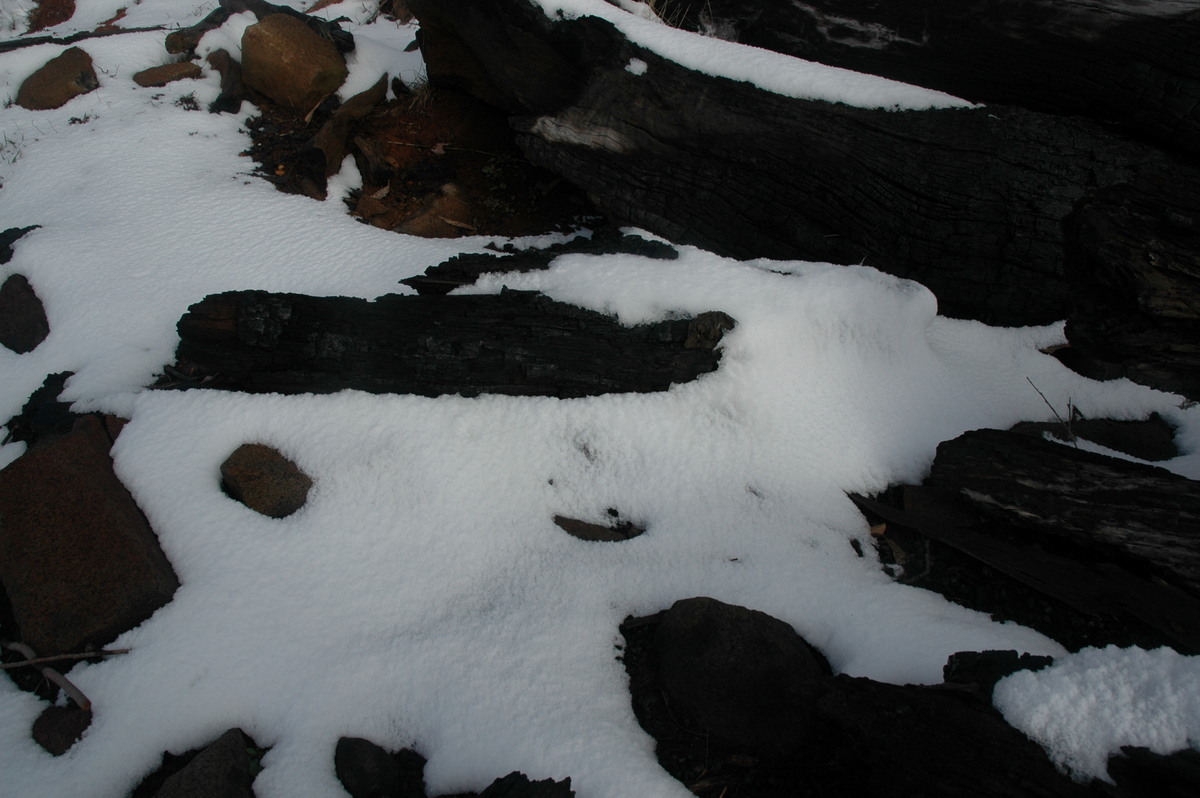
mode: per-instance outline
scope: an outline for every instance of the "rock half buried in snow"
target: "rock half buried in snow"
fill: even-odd
[[[234,728],[228,730],[206,747],[195,754],[185,766],[167,778],[154,794],[154,798],[198,798],[218,795],[224,798],[254,798],[249,751],[255,746],[240,729]]]
[[[554,523],[570,535],[582,540],[597,542],[616,542],[628,540],[641,535],[645,532],[644,528],[629,521],[621,519],[619,513],[613,509],[608,509],[609,522],[605,524],[600,524],[567,517],[556,514],[553,519]]]
[[[255,511],[273,518],[286,518],[303,506],[313,481],[292,462],[276,450],[263,444],[250,443],[239,446],[221,465],[222,486],[231,497]]]
[[[172,82],[185,79],[196,79],[202,77],[202,70],[198,64],[188,61],[166,64],[140,71],[132,76],[133,81],[142,87],[160,87]]]
[[[273,14],[247,28],[242,38],[242,71],[246,86],[265,95],[277,103],[291,108],[301,113],[308,113],[341,86],[348,74],[344,59],[331,42],[314,32],[300,20],[284,14]]]
[[[434,296],[384,296],[373,301],[341,297],[318,297],[250,291],[215,294],[190,307],[178,324],[181,342],[176,354],[182,371],[212,375],[202,387],[253,392],[326,393],[348,388],[377,393],[408,393],[427,396],[491,393],[569,398],[619,392],[663,391],[718,368],[720,347],[688,346],[697,319],[676,319],[628,327],[607,315],[552,300],[542,294],[504,290],[498,295]],[[733,319],[721,313],[726,330],[734,326]],[[704,329],[715,327],[707,318]]]
[[[75,97],[92,91],[98,87],[99,83],[89,54],[80,48],[71,47],[49,61],[26,79],[19,88],[15,102],[22,107],[31,110],[46,110],[61,107]]]
[[[41,441],[0,472],[0,581],[5,585],[22,639],[41,656],[75,652],[90,644],[101,645],[140,623],[169,601],[179,583],[155,536],[130,494],[115,476],[109,455],[110,439],[102,421],[93,415],[80,418],[70,433]]]
[[[49,335],[49,325],[43,305],[26,277],[20,274],[13,274],[0,285],[0,344],[19,354],[31,352]]]

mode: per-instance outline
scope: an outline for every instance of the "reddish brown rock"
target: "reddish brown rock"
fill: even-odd
[[[276,450],[266,445],[253,443],[240,446],[221,465],[222,485],[230,496],[255,511],[274,518],[283,518],[296,512],[305,502],[313,481],[293,463]]]
[[[13,274],[0,287],[0,344],[19,354],[30,352],[40,344],[49,334],[49,326],[43,305],[25,276],[20,274]]]
[[[90,92],[100,86],[92,62],[92,57],[79,47],[71,47],[49,61],[26,79],[19,88],[15,103],[29,110],[45,110],[61,107],[76,96]]]
[[[22,640],[42,656],[80,651],[90,644],[100,646],[140,623],[169,601],[179,583],[155,536],[131,495],[114,474],[109,453],[110,441],[103,422],[97,416],[85,416],[67,434],[41,441],[0,472],[0,582],[5,586]]]
[[[200,66],[193,62],[184,61],[176,63],[171,63],[149,68],[137,73],[132,76],[133,81],[142,87],[159,87],[178,80],[201,78],[202,72]]]
[[[78,741],[90,724],[92,717],[92,711],[73,706],[48,706],[35,721],[30,734],[37,743],[54,756],[60,756],[65,753]]]
[[[246,29],[242,39],[242,66],[245,85],[279,104],[307,114],[341,86],[348,73],[344,60],[333,44],[316,33],[298,19],[282,14],[272,14]]]

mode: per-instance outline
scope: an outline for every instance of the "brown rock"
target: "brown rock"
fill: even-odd
[[[251,443],[240,446],[221,464],[222,485],[231,497],[257,512],[275,518],[283,518],[293,513],[304,505],[313,481],[293,463],[276,450],[265,445]]]
[[[340,106],[314,137],[312,144],[325,155],[325,176],[330,178],[339,171],[347,151],[347,140],[352,122],[362,119],[386,98],[387,86],[387,76],[383,75],[371,88],[352,97]]]
[[[266,96],[275,102],[302,113],[308,113],[341,86],[348,73],[344,60],[333,44],[313,31],[298,19],[282,14],[272,14],[246,29],[242,39],[242,70],[246,86]]]
[[[202,71],[199,65],[189,61],[171,63],[149,68],[133,75],[132,79],[140,86],[147,87],[159,87],[175,81],[186,79],[196,79],[202,77]]]
[[[154,794],[155,798],[254,798],[248,748],[251,743],[240,729],[235,728],[227,731],[193,757],[185,767],[168,777]]]
[[[55,756],[60,756],[68,751],[80,738],[92,721],[92,712],[75,706],[48,706],[34,722],[31,732],[33,739],[48,752]]]
[[[43,305],[25,276],[20,274],[12,274],[0,287],[0,344],[19,354],[30,352],[46,338],[49,332],[49,326]]]
[[[0,581],[6,588],[22,640],[42,656],[80,651],[89,644],[103,645],[122,632],[136,626],[169,601],[179,583],[154,534],[130,494],[114,474],[109,453],[110,441],[103,422],[95,416],[84,416],[68,434],[43,440],[0,472]]]
[[[622,520],[616,510],[609,509],[608,514],[610,518],[608,524],[599,524],[558,515],[553,516],[553,521],[557,526],[570,535],[579,539],[592,542],[617,542],[631,539],[644,533],[645,529],[627,520]]]
[[[17,104],[29,110],[46,110],[61,107],[76,96],[90,92],[100,86],[93,67],[91,56],[81,48],[71,47],[49,61],[26,79],[19,88],[16,99]]]
[[[441,188],[441,193],[430,198],[422,211],[397,226],[396,232],[422,237],[435,238],[451,238],[474,232],[475,228],[470,221],[473,215],[473,208],[461,195],[459,189],[454,184],[447,184]]]

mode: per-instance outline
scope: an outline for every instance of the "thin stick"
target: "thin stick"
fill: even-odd
[[[92,705],[91,701],[72,683],[66,677],[49,667],[40,667],[43,676],[60,687],[80,708],[90,712]],[[22,654],[29,660],[37,659],[35,652],[27,645],[17,642],[4,642],[4,647]]]
[[[98,656],[109,656],[129,653],[132,649],[112,649],[92,652],[84,652],[43,657],[29,659],[19,662],[0,664],[0,670],[7,670],[53,662],[70,660],[85,659]]]
[[[1029,383],[1043,400],[1045,404],[1049,407],[1057,420],[1065,429],[1069,440],[1076,449],[1078,447],[1070,424],[1064,420],[1040,389],[1032,382],[1031,378],[1025,377]],[[1068,400],[1068,407],[1070,407],[1070,400]]]

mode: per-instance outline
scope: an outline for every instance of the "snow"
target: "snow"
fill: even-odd
[[[238,725],[270,749],[254,787],[259,798],[344,795],[331,769],[334,745],[342,735],[364,736],[392,749],[414,745],[426,758],[430,793],[477,790],[514,769],[536,778],[570,778],[579,796],[689,795],[659,767],[630,706],[616,628],[625,616],[659,611],[681,597],[705,595],[763,610],[791,624],[842,672],[900,683],[939,683],[946,656],[958,650],[1006,649],[1061,656],[1063,647],[1039,634],[953,605],[933,593],[895,583],[849,545],[868,536],[864,521],[845,495],[923,477],[939,442],[972,428],[1054,417],[1029,380],[1060,410],[1070,402],[1089,417],[1142,418],[1156,411],[1177,427],[1184,454],[1166,465],[1180,474],[1200,477],[1200,409],[1127,381],[1097,383],[1073,374],[1040,350],[1063,342],[1062,325],[1007,330],[939,317],[927,289],[864,267],[773,261],[737,262],[686,246],[674,262],[627,256],[565,256],[545,272],[486,277],[466,293],[528,288],[635,323],[716,309],[736,317],[718,371],[664,393],[565,400],[513,397],[291,396],[145,391],[177,346],[175,323],[191,304],[216,291],[254,289],[369,298],[406,290],[397,281],[461,252],[478,251],[494,239],[423,240],[378,230],[348,218],[339,196],[359,181],[349,161],[324,203],[281,194],[251,173],[245,118],[184,110],[186,94],[205,107],[220,90],[216,74],[154,90],[134,86],[132,73],[167,60],[160,31],[87,40],[102,86],[55,111],[0,109],[0,228],[41,225],[19,241],[0,275],[25,274],[46,306],[52,334],[28,355],[0,349],[0,419],[13,416],[49,372],[75,371],[63,395],[79,410],[105,410],[131,419],[112,449],[116,471],[145,511],[182,583],[172,602],[113,644],[132,653],[69,672],[96,706],[92,727],[70,753],[55,760],[28,738],[42,703],[0,678],[0,767],[7,792],[36,798],[124,794],[169,751],[182,752]],[[1116,649],[1068,656],[1052,669],[1002,682],[997,701],[1012,720],[1078,773],[1102,775],[1105,753],[1131,741],[1165,750],[1196,744],[1196,658]],[[274,445],[316,480],[306,507],[285,520],[260,517],[220,492],[218,465],[244,441]],[[400,51],[413,34],[357,0],[321,12],[350,18],[359,46],[343,96],[369,86],[384,72],[414,81],[421,65]],[[628,13],[620,25],[646,45],[740,71],[735,49],[716,40],[681,37]],[[621,544],[586,543],[563,534],[550,520],[556,513],[600,522],[609,506],[648,528],[646,534]],[[120,24],[193,24],[212,8],[186,0],[142,0]],[[0,83],[8,93],[60,47],[45,45],[0,54]],[[236,46],[241,14],[204,38],[203,48]],[[81,2],[81,20],[112,16],[115,2]],[[23,445],[0,446],[0,466],[21,455]],[[615,9],[575,0],[572,12]],[[907,88],[879,101],[900,106]],[[786,71],[775,58],[755,68]],[[845,76],[823,70],[829,87]],[[545,246],[555,237],[515,242]]]

